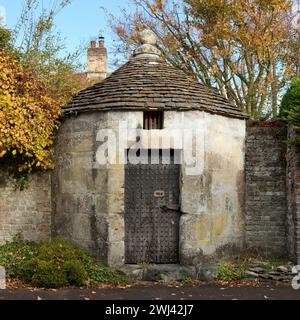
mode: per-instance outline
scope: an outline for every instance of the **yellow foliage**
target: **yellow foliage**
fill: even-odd
[[[33,75],[25,72],[22,66],[5,52],[0,51],[0,158],[7,157],[11,157],[17,160],[19,171],[29,171],[37,166],[43,169],[48,169],[53,168],[50,151],[54,139],[53,134],[58,125],[58,119],[62,111],[62,101],[53,98],[48,95],[42,83]]]
[[[158,9],[157,6],[153,5],[150,5],[149,3],[148,8],[151,10],[152,14],[156,15],[158,13]]]

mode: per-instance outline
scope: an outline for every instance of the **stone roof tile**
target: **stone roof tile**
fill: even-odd
[[[211,113],[242,119],[249,117],[232,104],[225,98],[213,90],[189,78],[183,71],[179,70],[160,59],[146,58],[133,58],[103,81],[92,86],[82,91],[77,95],[73,99],[65,108],[65,113],[78,112],[118,110],[147,110],[151,109],[168,110],[202,110]]]

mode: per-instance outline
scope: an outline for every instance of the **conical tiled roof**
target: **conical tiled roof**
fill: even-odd
[[[202,110],[211,113],[237,118],[247,118],[247,115],[241,111],[222,96],[213,90],[191,79],[182,71],[168,64],[155,54],[146,54],[143,52],[132,58],[124,65],[102,82],[96,84],[80,92],[65,108],[65,113],[76,112],[120,110],[178,110],[182,111],[189,110]]]

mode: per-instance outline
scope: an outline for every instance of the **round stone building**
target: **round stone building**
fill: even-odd
[[[52,230],[53,237],[63,237],[79,243],[106,264],[113,267],[120,267],[126,264],[169,264],[190,266],[213,259],[218,259],[244,248],[244,182],[245,114],[216,92],[192,80],[184,73],[164,61],[156,44],[156,38],[149,30],[142,33],[142,45],[136,49],[129,61],[103,81],[80,92],[65,109],[65,118],[58,134],[56,148],[56,167],[52,180],[53,209]]]

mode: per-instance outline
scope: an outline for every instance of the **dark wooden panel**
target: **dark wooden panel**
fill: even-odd
[[[174,164],[164,165],[160,162],[158,165],[144,164],[132,165],[130,164],[126,165],[125,174],[125,255],[126,263],[140,263],[144,262],[155,263],[178,263],[179,255],[179,222],[180,214],[173,209],[179,207],[179,165]]]

